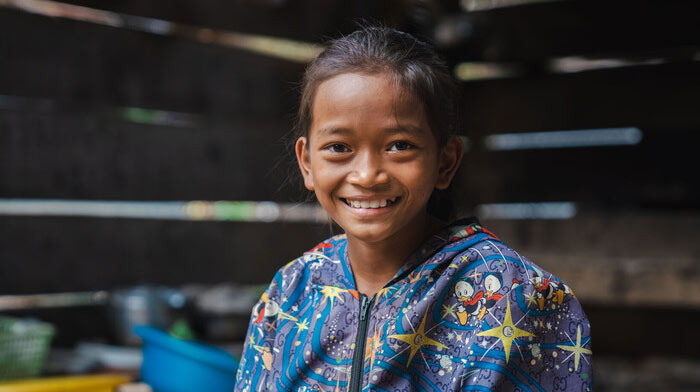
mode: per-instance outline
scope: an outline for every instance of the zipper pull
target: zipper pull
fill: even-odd
[[[362,321],[366,320],[368,308],[369,308],[369,302],[370,302],[367,296],[363,294],[362,295],[361,305],[360,314],[360,321]]]

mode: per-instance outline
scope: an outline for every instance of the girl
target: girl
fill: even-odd
[[[435,217],[441,206],[438,195],[447,189],[462,159],[463,146],[455,134],[455,85],[449,72],[430,47],[409,35],[384,27],[367,27],[333,42],[306,70],[298,119],[298,138],[294,149],[305,185],[345,233],[326,240],[279,270],[253,311],[243,355],[237,375],[236,391],[479,391],[590,390],[592,386],[590,324],[569,287],[507,246],[474,219],[445,224]]]

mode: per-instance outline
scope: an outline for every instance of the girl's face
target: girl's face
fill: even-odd
[[[430,127],[422,106],[416,98],[396,87],[389,74],[372,74],[344,73],[327,80],[318,86],[313,103],[312,121],[307,138],[301,136],[296,143],[296,153],[307,189],[314,191],[319,202],[329,214],[345,231],[348,236],[369,242],[376,242],[424,229],[427,216],[426,208],[429,197],[435,188],[443,189],[447,187],[461,160],[462,146],[456,138],[440,149]]]

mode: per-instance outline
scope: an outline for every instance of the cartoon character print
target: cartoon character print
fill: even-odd
[[[540,270],[535,269],[536,276],[530,278],[528,282],[535,288],[535,300],[540,311],[544,310],[546,301],[550,301],[559,305],[563,304],[564,297],[568,294],[573,295],[573,291],[565,284],[555,277],[551,276],[548,278],[543,276]],[[515,279],[513,281],[513,286],[516,287],[522,283]]]
[[[279,304],[275,301],[269,298],[268,293],[264,292],[261,297],[260,301],[256,304],[253,310],[253,313],[257,314],[256,320],[255,320],[258,325],[262,321],[264,317],[275,317],[280,311]]]
[[[484,313],[489,309],[491,309],[504,295],[496,293],[502,288],[502,277],[501,273],[497,272],[492,272],[486,274],[483,281],[486,292],[484,296],[484,306],[483,311],[479,319],[483,318]]]
[[[461,325],[466,325],[471,315],[472,316],[476,316],[480,313],[483,306],[483,291],[475,292],[475,285],[474,280],[470,278],[466,278],[458,281],[455,285],[455,292],[454,294],[460,304],[457,307],[457,317]]]
[[[504,296],[498,292],[502,287],[502,275],[498,272],[492,272],[485,274],[482,283],[485,290],[476,291],[476,283],[474,279],[468,278],[462,279],[455,284],[455,296],[460,304],[458,305],[456,314],[460,324],[465,326],[468,322],[470,317],[473,316],[478,320],[482,320],[486,313],[490,309]]]

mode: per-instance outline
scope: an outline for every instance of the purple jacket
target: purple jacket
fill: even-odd
[[[458,221],[424,243],[387,285],[372,298],[357,292],[347,256],[345,235],[332,237],[280,269],[253,311],[237,376],[235,391],[591,391],[592,387],[590,325],[572,290],[558,279],[520,255],[474,221]]]

